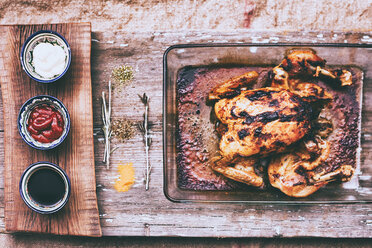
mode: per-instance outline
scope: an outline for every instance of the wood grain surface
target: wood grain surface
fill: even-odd
[[[31,232],[40,232],[65,235],[101,236],[101,232],[97,205],[93,140],[92,90],[90,73],[91,35],[91,27],[89,23],[80,24],[26,25],[0,26],[0,66],[1,70],[0,77],[4,107],[4,157],[5,195],[4,199],[5,205],[5,226],[7,231],[14,232],[22,231]],[[39,94],[45,94],[55,96],[65,104],[71,116],[71,127],[70,132],[65,142],[57,148],[50,151],[40,151],[29,147],[21,138],[17,129],[17,118],[20,107],[28,99]],[[57,164],[65,170],[70,178],[72,190],[69,202],[60,212],[50,215],[41,215],[34,212],[25,205],[19,194],[19,182],[21,174],[28,165],[38,161],[49,161]],[[72,59],[69,71],[62,79],[52,84],[41,84],[31,80],[21,68],[20,59],[20,52],[22,45],[31,34],[40,30],[53,30],[63,35],[71,46]]]
[[[234,42],[299,42],[320,43],[329,42],[372,43],[371,39],[372,33],[314,32],[288,32],[284,33],[266,32],[254,32],[243,30],[221,32],[215,31],[163,32],[134,32],[124,31],[116,32],[108,31],[92,33],[92,62],[93,108],[95,139],[95,158],[98,201],[103,235],[112,236],[160,236],[237,237],[372,237],[372,206],[367,204],[345,205],[274,205],[218,204],[183,204],[168,202],[163,193],[162,110],[162,60],[164,51],[171,45],[183,43]],[[136,122],[142,121],[143,106],[137,95],[146,92],[150,98],[150,121],[152,125],[151,134],[153,141],[150,151],[150,158],[153,168],[149,191],[144,191],[143,176],[145,164],[144,150],[141,133],[137,131],[134,137],[122,144],[116,139],[112,138],[112,147],[119,147],[112,154],[111,167],[108,171],[102,162],[104,146],[101,140],[101,104],[100,97],[103,90],[107,91],[107,84],[112,69],[123,64],[128,64],[134,67],[135,78],[130,86],[113,92],[113,119],[126,118]],[[128,192],[122,193],[115,192],[113,185],[118,176],[117,167],[120,162],[133,162],[136,172],[136,183]],[[370,103],[372,95],[372,87],[365,80],[363,112],[363,149],[372,149],[372,126],[368,117],[372,115],[372,107]],[[372,164],[372,153],[364,153],[361,159],[363,164]],[[3,205],[0,205],[0,229],[4,231],[4,215]],[[0,118],[0,149],[3,147],[3,129],[2,118]],[[4,188],[2,178],[0,176],[0,199],[1,203]],[[0,164],[4,162],[3,148],[0,150]],[[0,166],[0,174],[4,173],[4,168]],[[0,112],[4,103],[0,101]]]
[[[274,30],[278,31],[299,30],[343,30],[366,31],[371,29],[371,3],[367,0],[342,0],[338,1],[328,0],[299,0],[291,1],[269,0],[240,0],[230,1],[208,0],[199,1],[189,0],[158,0],[154,1],[142,0],[92,0],[88,1],[67,0],[60,1],[50,0],[34,0],[30,1],[20,0],[1,0],[0,5],[0,23],[7,24],[16,23],[66,22],[82,22],[87,21],[92,22],[93,31],[107,32],[105,30],[138,30],[151,32],[165,30],[218,30],[222,32],[244,28],[252,30]]]

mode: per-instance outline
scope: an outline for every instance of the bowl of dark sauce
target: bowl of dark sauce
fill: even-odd
[[[65,171],[57,165],[49,162],[39,162],[30,165],[24,172],[20,181],[20,193],[23,200],[27,206],[36,212],[43,214],[49,214],[57,212],[65,206],[69,199],[71,188],[69,179]]]

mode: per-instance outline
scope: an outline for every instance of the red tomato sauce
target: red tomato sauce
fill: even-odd
[[[32,137],[37,141],[43,143],[50,143],[58,139],[62,135],[64,128],[64,121],[62,116],[60,112],[52,107],[45,104],[38,106],[34,108],[30,114],[28,121],[27,129]]]

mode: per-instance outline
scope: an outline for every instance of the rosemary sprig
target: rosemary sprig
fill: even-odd
[[[110,161],[111,148],[110,147],[110,140],[112,132],[111,127],[111,81],[109,81],[108,105],[107,107],[105,96],[105,92],[102,92],[102,103],[103,101],[102,108],[102,115],[103,125],[102,130],[104,135],[105,143],[105,148],[103,162],[107,164],[106,165],[107,169],[109,169]]]
[[[140,130],[143,134],[143,141],[145,146],[146,158],[146,162],[145,181],[145,188],[146,192],[149,188],[149,185],[150,177],[152,166],[150,165],[149,158],[149,151],[152,140],[149,133],[148,115],[149,109],[149,100],[148,96],[144,93],[143,96],[139,95],[138,95],[140,98],[145,107],[144,117],[144,121],[142,123],[138,124],[138,126]]]

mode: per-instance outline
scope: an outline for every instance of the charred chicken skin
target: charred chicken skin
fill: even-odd
[[[214,106],[215,114],[220,123],[219,129],[221,137],[219,145],[221,155],[213,159],[211,165],[213,170],[231,179],[257,187],[263,187],[264,179],[255,172],[255,165],[259,158],[275,154],[273,159],[268,168],[268,174],[271,185],[279,189],[285,194],[295,197],[303,197],[313,193],[328,182],[340,178],[347,181],[353,173],[353,168],[348,165],[343,165],[332,171],[326,171],[321,169],[323,163],[328,158],[330,144],[321,138],[326,138],[332,130],[320,135],[314,135],[313,124],[324,105],[332,101],[332,95],[318,85],[301,81],[301,75],[316,77],[323,75],[336,79],[343,85],[351,84],[351,78],[347,78],[348,71],[338,73],[324,69],[325,61],[311,51],[294,51],[285,58],[278,66],[273,68],[269,75],[270,87],[251,90],[246,89],[256,82],[259,75],[255,72],[249,72],[226,81],[216,86],[210,93],[208,98],[212,101],[217,101]],[[289,147],[293,144],[302,143],[294,149]]]
[[[215,113],[217,117],[223,124],[227,125],[228,131],[223,134],[220,143],[220,149],[222,157],[231,158],[238,156],[246,157],[258,154],[267,154],[276,151],[280,151],[287,146],[301,139],[310,129],[311,109],[309,105],[299,97],[287,90],[280,90],[273,88],[263,88],[261,89],[244,91],[238,96],[231,99],[222,99],[215,104]]]
[[[352,84],[352,77],[351,72],[342,69],[332,70],[324,68],[326,61],[319,57],[314,51],[308,50],[296,50],[291,53],[277,66],[273,68],[271,75],[272,79],[273,79],[272,84],[281,87],[288,88],[288,79],[292,78],[308,76],[315,77],[324,77],[330,79],[335,82],[343,86],[347,86]]]

